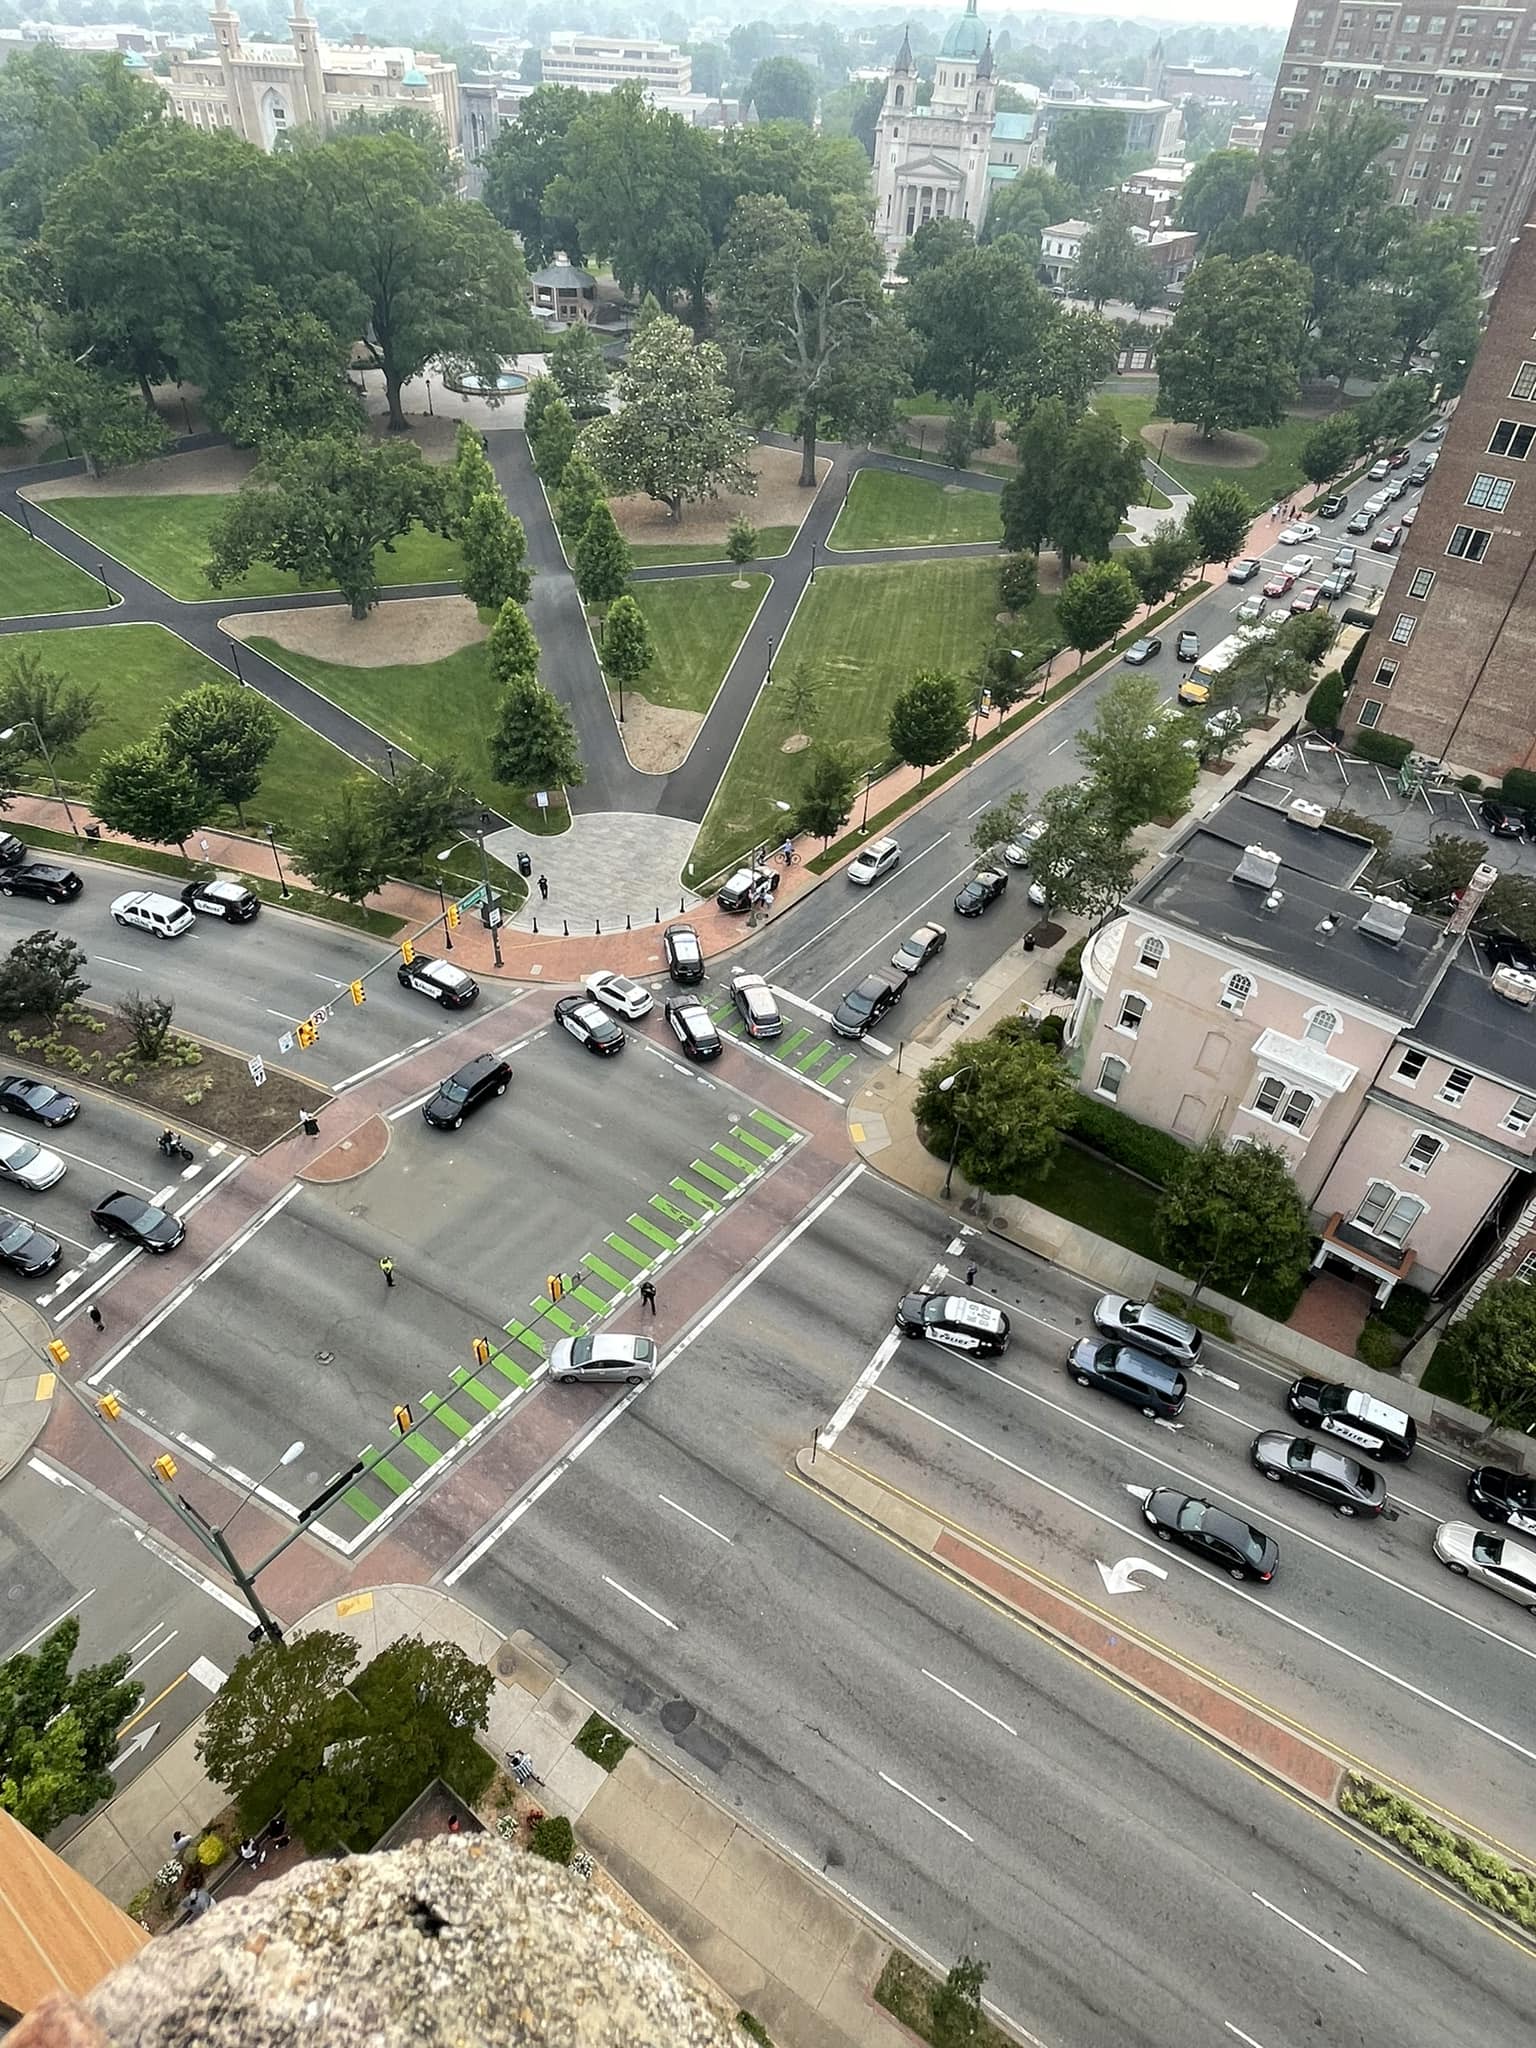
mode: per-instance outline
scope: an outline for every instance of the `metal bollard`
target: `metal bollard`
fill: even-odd
[[[567,937],[570,936],[568,919],[563,919],[563,935]]]
[[[630,913],[626,912],[626,921],[625,925],[626,933],[632,929]]]
[[[601,923],[600,918],[595,920],[595,936],[601,936]]]

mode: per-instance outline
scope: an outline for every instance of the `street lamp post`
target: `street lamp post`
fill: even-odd
[[[503,964],[499,928],[499,910],[492,900],[485,843],[485,831],[483,821],[476,833],[482,871],[482,881],[484,892],[484,918],[491,932],[494,964],[499,969]]]
[[[269,823],[265,828],[273,856],[281,897],[287,900],[291,894],[283,872],[275,838],[275,825]]]
[[[231,660],[238,683],[244,688],[245,681],[241,667],[236,643],[231,639],[227,643]]]
[[[445,950],[453,951],[453,942],[448,920],[446,900],[442,881],[441,868],[435,877],[441,912],[445,946]],[[446,862],[452,855],[455,850],[451,848],[438,853],[437,858],[439,863]]]
[[[52,781],[56,797],[65,810],[71,832],[78,838],[79,832],[72,809],[62,789],[49,748],[36,722],[29,718],[22,718],[0,732],[0,742],[9,741],[22,726],[30,727],[37,739]]]
[[[867,830],[869,805],[871,792],[880,772],[876,769],[872,768],[865,771],[865,785],[863,795],[863,810],[861,820],[861,832]]]
[[[957,1154],[960,1123],[959,1108],[957,1102],[945,1178],[942,1191],[942,1199],[948,1200],[951,1195],[953,1173]],[[938,1084],[940,1092],[947,1094],[952,1093],[961,1078],[974,1072],[974,1063],[968,1063],[953,1073],[942,1078]]]

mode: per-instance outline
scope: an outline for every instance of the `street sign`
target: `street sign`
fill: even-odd
[[[280,1053],[286,1055],[291,1054],[295,1047],[295,1038],[293,1033],[285,1033],[280,1036],[277,1042]]]
[[[248,1070],[254,1084],[258,1087],[265,1084],[266,1074],[263,1058],[259,1055],[248,1058]]]
[[[484,926],[489,929],[499,928],[503,923],[503,913],[499,905],[492,904],[485,906],[482,910],[482,921]]]
[[[465,895],[458,900],[458,907],[461,912],[477,908],[484,901],[486,894],[485,884],[476,885]]]
[[[328,1005],[317,1008],[311,1015],[308,1021],[317,1028],[331,1021],[334,1013],[332,1007]]]

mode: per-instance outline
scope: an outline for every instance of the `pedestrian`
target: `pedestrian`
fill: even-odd
[[[380,1257],[378,1263],[388,1288],[393,1288],[395,1284],[393,1260],[387,1254]]]
[[[640,1294],[642,1302],[649,1310],[652,1315],[656,1315],[656,1289],[654,1283],[647,1279],[641,1283]]]
[[[210,862],[210,846],[207,837],[202,835],[199,839],[200,852],[204,863]]]
[[[173,1833],[171,1840],[171,1852],[174,1857],[180,1857],[194,1838],[188,1833],[177,1828]]]
[[[254,1838],[249,1837],[242,1841],[239,1847],[239,1855],[242,1863],[248,1867],[256,1867],[259,1860],[257,1846]]]
[[[972,1287],[975,1283],[978,1269],[976,1262],[971,1262],[966,1269],[965,1284]]]
[[[287,1829],[285,1809],[280,1809],[268,1822],[266,1832],[273,1850],[285,1848],[291,1843],[291,1835]]]
[[[183,1919],[189,1921],[200,1917],[212,1908],[215,1903],[212,1895],[205,1886],[198,1886],[191,1893],[184,1910]]]
[[[98,1306],[92,1305],[88,1311],[88,1318],[94,1330],[99,1333],[104,1332],[104,1319]]]
[[[549,886],[546,876],[541,872],[536,880],[542,901],[547,901],[549,893]]]
[[[452,1835],[457,1835],[461,1833],[461,1827],[458,1815],[454,1814],[450,1819],[447,1826],[447,1832]]]

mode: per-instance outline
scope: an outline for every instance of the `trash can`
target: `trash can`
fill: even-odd
[[[525,850],[519,852],[517,856],[517,865],[519,874],[525,878],[532,875],[532,863],[530,854]]]

